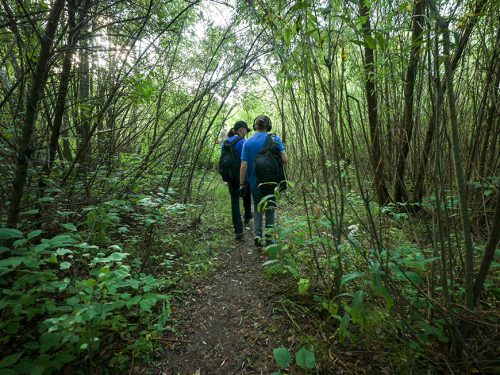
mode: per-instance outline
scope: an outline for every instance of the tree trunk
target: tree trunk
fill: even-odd
[[[409,61],[406,73],[404,96],[404,121],[401,134],[395,182],[395,201],[405,203],[408,199],[408,195],[405,188],[404,181],[404,177],[406,166],[406,161],[409,151],[412,138],[414,120],[413,115],[415,83],[419,57],[420,47],[422,43],[422,38],[425,6],[423,0],[415,0],[415,5],[413,17],[412,36],[412,43]]]
[[[491,265],[494,259],[496,249],[500,240],[500,189],[497,193],[497,198],[494,222],[485,250],[479,271],[478,272],[474,286],[474,305],[476,305],[479,299],[480,295],[482,289]]]
[[[91,147],[90,132],[90,115],[91,107],[89,102],[90,94],[90,79],[89,46],[88,35],[80,43],[81,49],[79,55],[80,62],[79,67],[79,88],[78,92],[79,108],[79,123],[76,128],[79,137],[78,142],[78,154],[81,155],[81,162],[84,167],[88,169],[89,165]]]
[[[458,131],[458,123],[456,111],[454,90],[453,89],[453,73],[450,61],[449,38],[449,31],[448,24],[443,23],[442,27],[443,37],[443,48],[445,57],[445,63],[446,81],[448,101],[450,116],[451,140],[456,182],[459,198],[459,203],[465,243],[465,290],[466,306],[470,309],[474,307],[473,296],[473,246],[467,202],[466,185],[463,168]]]
[[[424,144],[424,149],[417,176],[416,185],[415,200],[421,203],[424,192],[424,181],[429,158],[429,155],[434,137],[434,113],[428,123],[425,141]],[[486,0],[478,0],[474,9],[474,16],[469,18],[469,20],[461,37],[451,63],[452,72],[456,69],[456,68],[469,39],[474,26],[477,22],[485,4],[486,4]],[[435,6],[432,2],[430,7],[434,8]],[[446,86],[444,86],[442,90],[446,91]]]
[[[16,227],[18,222],[18,218],[27,175],[28,166],[32,151],[31,148],[31,140],[36,121],[38,104],[43,93],[46,81],[49,64],[50,51],[53,43],[59,20],[64,4],[64,0],[56,0],[51,9],[44,32],[41,37],[40,50],[37,60],[31,86],[28,95],[26,112],[23,124],[22,133],[18,143],[15,176],[12,186],[11,198],[7,223],[7,227]]]
[[[66,97],[71,76],[72,59],[74,54],[74,49],[79,37],[82,23],[86,15],[90,2],[89,0],[86,0],[82,8],[79,20],[79,26],[76,28],[75,15],[77,5],[74,0],[67,0],[68,10],[68,22],[70,30],[66,47],[66,51],[64,57],[62,71],[60,77],[60,81],[54,114],[54,120],[49,145],[49,153],[46,166],[45,174],[50,174],[53,166],[58,145],[65,108]]]
[[[380,131],[378,123],[378,111],[374,75],[374,50],[365,44],[364,52],[365,74],[365,87],[367,99],[370,133],[372,162],[374,177],[374,182],[377,199],[381,206],[389,202],[389,195],[385,183],[383,158],[382,158],[380,142]],[[363,34],[365,39],[372,38],[371,33],[369,10],[362,0],[359,6],[359,15],[367,19],[362,26]]]
[[[495,47],[492,56],[493,70],[494,74],[490,75],[488,78],[494,82],[493,87],[496,88],[492,90],[492,102],[488,116],[487,127],[480,153],[479,166],[479,170],[478,174],[479,178],[487,177],[490,172],[495,173],[492,171],[485,170],[486,164],[486,157],[489,145],[495,145],[495,138],[498,132],[492,131],[494,129],[498,129],[499,118],[497,114],[497,105],[499,98],[498,90],[497,89],[500,83],[500,63],[498,60],[498,54],[500,50],[500,28],[497,31],[497,38]],[[491,155],[495,155],[494,151]],[[490,136],[491,138],[491,144],[490,141]]]

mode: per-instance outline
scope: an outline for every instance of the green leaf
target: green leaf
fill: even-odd
[[[324,300],[322,303],[322,307],[329,312],[331,316],[334,316],[338,314],[338,304],[336,303],[332,300]]]
[[[262,265],[264,267],[272,265],[280,262],[280,260],[273,259],[275,260],[269,260],[265,261]]]
[[[111,254],[107,259],[111,261],[120,261],[130,255],[127,253],[120,252],[116,252],[112,254]]]
[[[41,230],[35,230],[31,232],[27,235],[27,239],[30,240],[31,240],[39,236],[43,231]]]
[[[81,281],[81,285],[86,288],[91,288],[97,285],[97,281],[95,279],[91,278]]]
[[[6,259],[0,260],[0,268],[8,267],[12,266],[12,268],[16,268],[17,267],[26,260],[26,257],[11,257]]]
[[[416,284],[420,284],[418,283],[422,282],[422,279],[420,275],[414,272],[410,272],[405,272],[405,276],[413,283]]]
[[[394,305],[394,301],[392,297],[387,289],[382,283],[382,277],[384,274],[380,269],[376,268],[374,271],[373,276],[374,276],[372,281],[371,286],[375,294],[375,295],[383,297],[387,308],[390,310]]]
[[[275,200],[275,196],[274,194],[270,194],[261,198],[260,202],[258,203],[257,208],[258,212],[266,211],[268,203]]]
[[[371,49],[375,49],[376,47],[376,40],[370,35],[365,35],[364,40],[365,43],[367,47]]]
[[[32,210],[27,210],[20,213],[20,215],[34,215],[39,213],[39,210],[37,209],[30,209]]]
[[[36,258],[31,256],[25,256],[23,262],[28,268],[39,269],[40,265],[40,261]]]
[[[356,272],[358,271],[345,275],[343,275],[341,281],[341,285],[344,285],[353,280],[362,276],[364,276],[364,273],[362,272]]]
[[[163,328],[166,324],[171,314],[171,306],[169,302],[167,301],[168,302],[163,301],[162,308],[162,312],[158,320],[158,325]]]
[[[353,300],[351,308],[351,313],[353,321],[356,322],[363,324],[366,322],[366,313],[363,306],[364,292],[361,290],[357,290],[353,296]]]
[[[60,256],[63,256],[67,254],[73,254],[73,251],[70,250],[65,248],[60,248],[56,250],[56,254]]]
[[[12,366],[12,365],[18,361],[23,354],[25,352],[20,352],[8,356],[4,358],[0,361],[0,368],[4,368]]]
[[[42,197],[44,198],[39,198],[37,201],[40,203],[50,203],[54,201],[54,198],[52,197]]]
[[[146,218],[144,222],[145,222],[146,225],[150,225],[155,223],[158,222],[154,219],[150,218]]]
[[[63,270],[69,269],[71,267],[71,263],[67,262],[64,262],[60,263],[60,269]]]
[[[314,352],[305,348],[306,347],[302,347],[296,354],[296,364],[300,367],[304,369],[314,369],[316,366],[316,361]]]
[[[308,279],[303,279],[301,278],[298,283],[298,294],[300,295],[304,295],[310,287],[310,280]]]
[[[60,227],[64,227],[63,228],[68,230],[72,232],[76,232],[77,230],[76,226],[72,223],[65,223],[60,225],[62,226]]]
[[[58,235],[48,240],[42,240],[42,244],[45,244],[46,247],[55,248],[61,247],[72,246],[78,242],[73,238],[73,236],[69,234],[61,234],[63,235]]]
[[[140,305],[141,309],[147,312],[150,312],[152,307],[158,302],[158,298],[154,295],[148,295],[148,296],[144,298],[140,301]]]
[[[136,296],[126,302],[126,303],[127,308],[131,308],[130,307],[137,304],[141,299],[141,297],[140,296]]]
[[[352,340],[354,340],[355,336],[351,333],[348,330],[351,319],[350,320],[350,315],[346,312],[342,318],[340,318],[340,327],[339,338],[341,342],[347,337],[348,338]]]
[[[295,278],[297,278],[299,277],[299,273],[295,265],[291,264],[288,264],[283,267],[288,270]]]
[[[67,305],[70,306],[74,307],[75,306],[80,302],[80,298],[77,296],[73,296],[67,299],[66,300]]]
[[[65,290],[68,287],[70,280],[69,278],[66,278],[62,281],[54,281],[51,285],[58,289],[60,292]]]
[[[281,368],[285,368],[289,366],[289,365],[292,361],[292,356],[288,349],[284,348],[285,347],[281,347],[273,350],[273,354],[274,358],[277,363]]]
[[[0,239],[8,240],[9,239],[16,239],[23,238],[23,236],[22,232],[16,229],[12,228],[0,228]]]

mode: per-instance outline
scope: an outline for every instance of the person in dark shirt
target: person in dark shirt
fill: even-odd
[[[237,183],[227,183],[231,198],[231,203],[232,221],[236,238],[236,240],[243,240],[244,237],[243,232],[243,224],[240,209],[240,193],[239,184]],[[230,131],[228,135],[227,142],[231,142],[238,137],[242,138],[234,144],[234,149],[237,156],[241,161],[242,149],[246,141],[245,138],[250,131],[246,122],[242,121],[237,121],[234,126]],[[251,198],[250,189],[246,189],[243,195],[244,219],[245,224],[249,223],[253,216],[251,209]]]

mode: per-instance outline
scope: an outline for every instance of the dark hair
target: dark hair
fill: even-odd
[[[232,128],[231,128],[228,133],[227,136],[230,137],[235,135],[234,129]]]
[[[272,123],[269,117],[265,115],[259,115],[254,121],[253,127],[257,130],[263,130],[270,131],[272,128]]]

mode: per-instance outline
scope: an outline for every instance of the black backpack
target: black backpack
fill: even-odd
[[[274,135],[268,134],[262,149],[257,155],[255,159],[254,166],[257,179],[259,184],[265,183],[258,188],[263,195],[272,194],[276,186],[281,191],[286,189],[286,182],[283,165],[278,144],[274,140]]]
[[[241,140],[244,139],[238,136],[231,141],[225,140],[222,147],[221,156],[219,162],[219,173],[221,174],[223,181],[235,184],[239,184],[239,178],[241,161],[236,154],[234,146]]]

